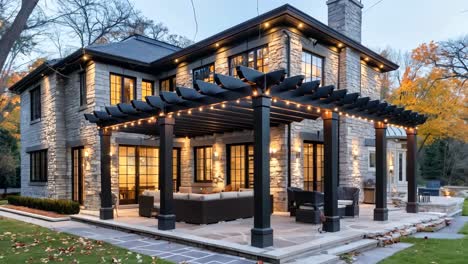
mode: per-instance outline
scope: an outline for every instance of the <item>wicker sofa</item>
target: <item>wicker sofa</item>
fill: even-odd
[[[176,217],[176,221],[194,224],[208,224],[244,218],[252,217],[254,212],[254,199],[252,190],[237,192],[226,192],[207,194],[183,193],[174,193],[174,209]],[[145,191],[139,198],[139,212],[140,216],[151,217],[154,213],[159,211],[159,191]]]

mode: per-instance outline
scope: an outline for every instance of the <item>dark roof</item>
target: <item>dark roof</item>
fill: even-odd
[[[158,59],[166,56],[182,48],[160,41],[139,35],[133,35],[119,42],[106,44],[98,44],[89,46],[85,48],[85,51],[92,51],[113,56],[146,63],[150,63]]]

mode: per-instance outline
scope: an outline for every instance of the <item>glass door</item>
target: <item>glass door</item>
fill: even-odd
[[[137,148],[138,160],[138,195],[142,194],[144,190],[155,190],[159,189],[159,153],[158,148],[154,147],[145,147],[141,146]]]
[[[304,190],[312,191],[316,191],[323,192],[323,186],[324,164],[324,158],[323,160],[324,152],[323,143],[315,142],[304,142]]]
[[[84,199],[83,195],[84,191],[84,147],[77,147],[72,149],[72,200],[79,202],[80,205],[83,205],[83,201]]]
[[[227,184],[230,184],[232,186],[232,190],[238,190],[241,188],[253,188],[254,182],[254,173],[253,169],[254,167],[253,154],[254,152],[252,144],[236,144],[234,145],[228,145],[228,171]]]
[[[119,146],[119,196],[120,204],[133,204],[137,202],[137,195],[136,197],[137,189],[137,183],[136,148],[135,146]]]

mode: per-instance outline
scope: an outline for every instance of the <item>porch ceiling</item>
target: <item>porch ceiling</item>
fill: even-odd
[[[220,74],[215,75],[216,84],[205,82],[198,80],[194,83],[194,88],[177,87],[175,92],[160,92],[159,96],[146,96],[145,101],[139,100],[132,100],[131,104],[120,103],[116,106],[107,106],[104,111],[95,111],[91,114],[85,114],[85,118],[92,123],[96,123],[99,127],[133,133],[157,135],[158,131],[155,124],[157,117],[167,115],[175,117],[174,135],[179,136],[197,136],[248,129],[253,129],[253,111],[251,98],[261,94],[270,95],[273,99],[271,109],[270,122],[272,126],[302,121],[304,119],[315,119],[319,117],[321,111],[334,111],[346,116],[354,117],[371,122],[383,122],[405,127],[414,127],[425,122],[428,117],[378,100],[371,100],[367,97],[362,97],[357,93],[348,93],[346,89],[335,90],[335,86],[325,86],[319,87],[319,81],[303,82],[304,76],[300,75],[286,78],[284,70],[273,71],[265,74],[240,65],[237,69],[240,79]]]

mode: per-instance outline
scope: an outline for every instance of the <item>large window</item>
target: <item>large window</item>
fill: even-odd
[[[146,100],[145,99],[146,96],[150,96],[154,94],[154,85],[153,81],[146,80],[142,80],[142,100]]]
[[[304,82],[308,82],[317,80],[321,81],[322,86],[323,84],[323,71],[324,59],[321,57],[306,51],[302,51],[302,73],[305,77],[305,78]]]
[[[33,182],[47,182],[48,177],[47,160],[47,150],[42,150],[38,151],[30,152],[30,181]]]
[[[257,70],[263,72],[268,72],[269,68],[268,69],[269,55],[268,47],[264,47],[256,48],[256,49],[230,57],[229,62],[230,75],[237,76],[236,66],[246,66]]]
[[[30,109],[31,121],[33,121],[41,118],[41,91],[40,86],[38,86],[30,91]]]
[[[213,63],[194,69],[193,72],[193,80],[201,80],[206,82],[210,82],[214,83],[215,66],[214,63]]]
[[[324,149],[322,143],[314,142],[304,142],[304,190],[312,191],[323,191],[324,160],[323,158],[324,154]]]
[[[175,75],[164,79],[162,79],[160,81],[160,91],[171,91],[169,92],[175,91],[176,85],[176,77]]]
[[[79,74],[80,95],[80,106],[83,106],[87,104],[87,92],[86,77],[86,73],[85,71],[81,71]]]
[[[195,182],[211,182],[212,180],[212,147],[205,146],[205,147],[194,147],[195,173]]]
[[[229,145],[227,155],[228,159],[227,168],[228,175],[227,179],[227,183],[231,185],[233,190],[239,190],[239,188],[253,188],[254,182],[254,150],[252,144],[237,144],[233,145]]]
[[[136,99],[136,79],[133,77],[124,76],[112,73],[110,75],[110,101],[112,105],[120,103],[130,103],[130,101]]]
[[[376,153],[374,149],[369,150],[369,154],[368,159],[369,157],[368,164],[369,171],[375,171],[376,167]]]

